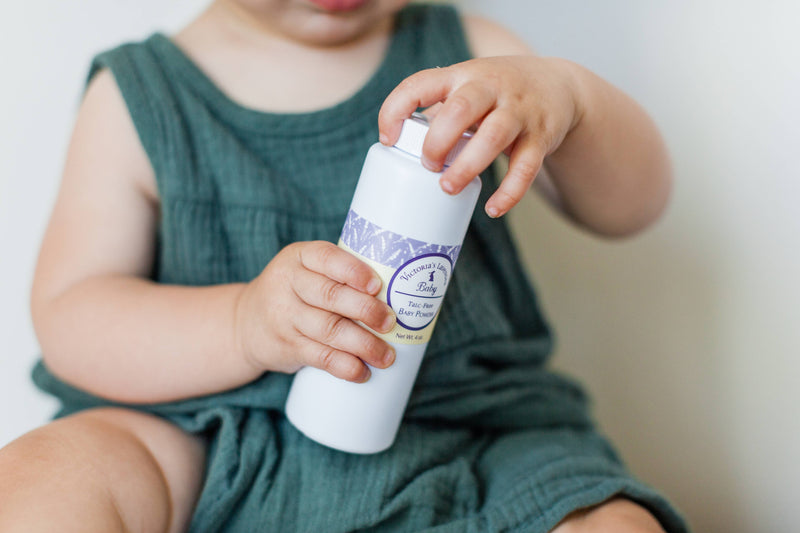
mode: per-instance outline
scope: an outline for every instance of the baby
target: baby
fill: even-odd
[[[628,475],[612,448],[594,429],[581,388],[545,368],[552,341],[502,218],[533,185],[575,223],[599,235],[623,236],[647,227],[664,209],[670,190],[670,167],[659,133],[645,113],[625,94],[573,62],[534,56],[521,41],[497,25],[441,5],[409,5],[408,0],[216,0],[194,21],[171,38],[160,34],[97,56],[69,148],[62,184],[40,254],[32,295],[33,322],[44,354],[33,375],[37,385],[63,401],[59,419],[16,440],[0,452],[0,531],[384,531],[681,532],[687,528],[663,497]],[[385,333],[397,318],[377,296],[382,282],[368,266],[332,244],[341,229],[366,150],[375,139],[392,146],[404,119],[420,107],[434,117],[424,145],[424,166],[437,172],[464,129],[477,128],[473,139],[441,176],[440,187],[454,195],[481,172],[485,187],[397,440],[389,451],[368,457],[333,451],[305,438],[284,419],[283,408],[292,373],[308,364],[355,383],[370,379],[369,367],[388,368],[396,357],[389,345],[355,322]],[[502,152],[509,156],[508,171],[497,184],[491,164]]]

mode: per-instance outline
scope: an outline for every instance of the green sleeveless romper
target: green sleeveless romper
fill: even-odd
[[[187,431],[209,439],[205,485],[192,520],[191,531],[285,532],[408,531],[467,532],[548,531],[570,512],[622,494],[648,508],[670,533],[687,531],[682,519],[660,495],[631,477],[611,447],[593,428],[584,394],[576,384],[544,368],[551,350],[551,338],[503,220],[491,220],[477,208],[395,445],[389,451],[367,457],[330,450],[304,437],[288,423],[282,411],[292,376],[273,372],[243,387],[215,395],[171,403],[130,407],[161,416]],[[368,147],[377,140],[377,113],[384,98],[405,77],[422,69],[452,64],[470,58],[458,15],[451,7],[411,5],[398,14],[393,38],[382,65],[354,96],[329,109],[299,114],[273,114],[247,109],[231,101],[165,36],[157,33],[142,43],[124,45],[96,57],[89,77],[106,67],[113,73],[156,174],[162,209],[154,279],[160,282],[195,286],[248,281],[256,277],[277,252],[291,242],[321,239],[336,242]],[[62,401],[59,417],[90,407],[116,405],[61,383],[40,361],[34,370],[34,383]],[[496,187],[495,175],[485,172],[481,206]]]

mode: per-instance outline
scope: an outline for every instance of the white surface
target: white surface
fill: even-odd
[[[415,112],[412,117],[403,121],[403,125],[398,139],[393,146],[418,159],[421,158],[425,139],[429,128],[428,118],[424,114]],[[447,155],[444,162],[445,167],[451,165],[458,155],[463,149],[471,138],[473,134],[470,132],[464,132],[456,144]]]
[[[481,188],[480,178],[476,177],[457,195],[448,195],[437,185],[440,174],[429,171],[420,165],[419,160],[395,148],[390,148],[377,143],[369,149],[359,181],[354,194],[351,208],[364,218],[382,228],[407,237],[429,243],[451,246],[462,244]],[[388,175],[391,170],[391,179],[379,179]],[[431,224],[432,219],[443,222]],[[406,186],[407,182],[416,185]]]
[[[463,1],[513,28],[543,54],[564,56],[584,64],[628,91],[650,110],[666,136],[674,158],[677,180],[672,207],[659,226],[636,240],[610,244],[592,240],[561,224],[535,203],[515,214],[515,222],[525,228],[523,248],[559,337],[558,364],[585,380],[595,399],[597,416],[637,474],[665,491],[686,512],[697,532],[785,532],[797,530],[796,503],[800,498],[800,416],[800,328],[796,326],[800,296],[800,209],[800,167],[795,156],[800,138],[800,34],[796,30],[800,4],[793,1],[748,2],[743,0],[577,1]],[[37,246],[55,190],[69,129],[91,54],[124,39],[143,36],[154,28],[173,28],[204,2],[141,0],[61,2],[10,2],[0,20],[0,54],[3,66],[0,100],[4,103],[0,135],[0,444],[43,421],[52,408],[29,384],[28,373],[37,349],[28,318],[27,295]]]
[[[406,405],[423,357],[425,345],[395,345],[397,356],[395,364],[386,369],[371,368],[371,378],[365,383],[358,384],[338,379],[317,368],[307,367],[300,370],[293,381],[286,404],[286,415],[293,425],[310,438],[329,447],[352,453],[373,454],[388,449],[394,441]]]
[[[287,418],[303,433],[317,441],[334,448],[355,453],[376,453],[387,449],[394,441],[427,344],[406,344],[389,341],[396,350],[396,362],[387,369],[372,369],[371,380],[362,384],[347,382],[315,368],[306,367],[298,372],[290,390],[286,405]],[[456,196],[446,195],[438,185],[439,174],[426,170],[417,158],[395,147],[387,147],[377,143],[369,149],[355,192],[350,209],[368,221],[387,231],[431,244],[457,246],[462,244],[480,192],[480,179],[476,178]],[[393,298],[396,294],[397,280],[392,291],[392,278],[407,271],[408,263],[397,269],[381,263],[381,258],[373,255],[366,258],[382,265],[376,270],[384,283],[380,298],[389,302],[398,315],[398,326],[389,335],[417,333],[426,338],[431,318],[416,323],[408,321]],[[410,136],[424,136],[428,126],[414,120],[406,120],[401,138],[407,147]],[[445,292],[450,278],[449,270],[439,286]],[[421,278],[412,275],[411,287]],[[450,260],[440,258],[441,262],[450,266]],[[443,301],[437,300],[436,312]],[[414,289],[403,289],[418,294]],[[412,332],[406,326],[418,329]]]

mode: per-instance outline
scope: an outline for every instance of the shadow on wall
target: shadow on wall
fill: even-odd
[[[594,401],[594,414],[601,428],[618,448],[632,472],[659,489],[683,511],[696,531],[745,531],[744,502],[738,502],[732,457],[726,454],[726,410],[722,396],[725,384],[716,371],[725,363],[714,356],[718,341],[721,289],[709,264],[703,262],[700,254],[686,248],[669,214],[657,227],[636,238],[622,241],[606,241],[589,236],[568,224],[532,194],[512,213],[511,222],[521,253],[539,293],[542,306],[556,333],[555,368],[582,381]]]

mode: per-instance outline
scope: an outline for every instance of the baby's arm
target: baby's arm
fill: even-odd
[[[504,151],[510,156],[509,170],[496,193],[487,201],[486,210],[494,216],[503,215],[520,200],[538,174],[550,199],[574,221],[592,231],[609,236],[630,234],[648,225],[660,215],[670,194],[671,170],[666,150],[654,123],[632,99],[583,67],[562,59],[535,57],[523,42],[501,27],[479,18],[467,17],[464,24],[476,59],[445,68],[426,70],[408,78],[388,97],[381,111],[380,122],[383,142],[392,143],[399,133],[400,121],[418,107],[425,107],[441,102],[425,143],[424,153],[432,170],[441,169],[444,158],[464,128],[479,124],[475,138],[443,176],[442,187],[456,193]]]
[[[32,290],[32,309],[34,324],[47,366],[62,379],[98,395],[124,402],[161,402],[215,392],[246,384],[268,370],[291,372],[306,364],[322,367],[341,378],[365,380],[369,373],[362,360],[381,368],[392,362],[387,344],[354,323],[357,319],[382,332],[391,328],[393,316],[387,306],[374,297],[381,285],[378,276],[365,265],[330,243],[298,243],[282,251],[253,283],[197,287],[162,285],[146,279],[152,271],[159,204],[153,172],[111,73],[102,71],[89,87],[77,119],[66,162],[61,188],[43,241]]]

